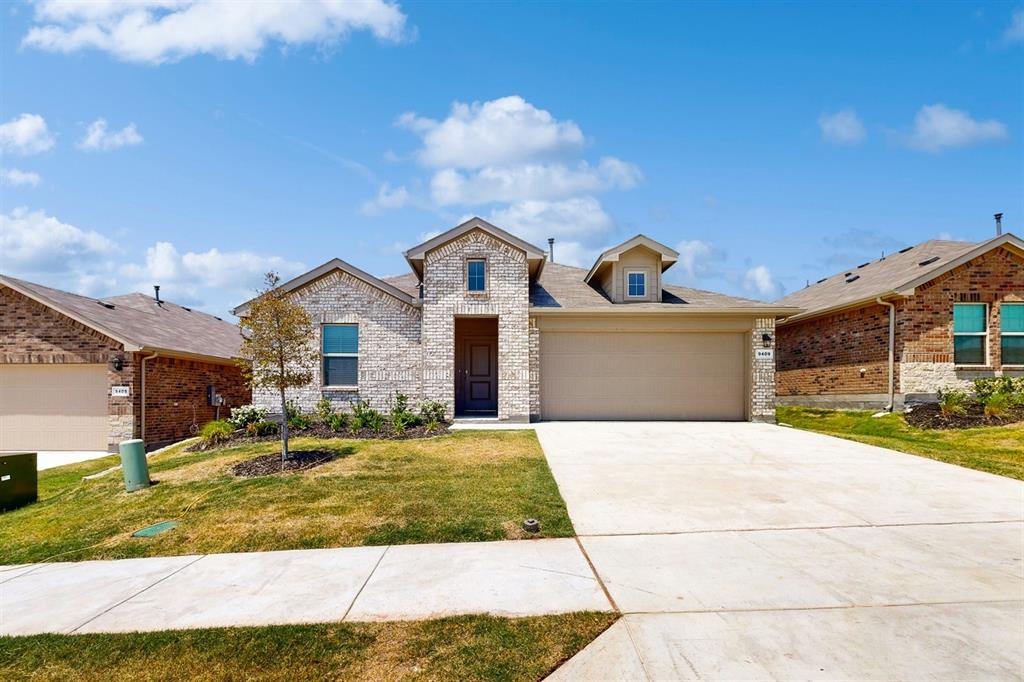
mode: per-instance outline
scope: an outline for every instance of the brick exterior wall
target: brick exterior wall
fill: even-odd
[[[1005,249],[995,249],[917,288],[913,296],[896,302],[896,354],[895,377],[898,400],[904,395],[932,396],[940,387],[967,386],[976,376],[1021,375],[1019,370],[1002,368],[999,352],[999,312],[1002,301],[1024,301],[1024,260]],[[880,396],[888,392],[888,311],[884,306],[870,305],[863,308],[781,326],[778,330],[777,380],[779,396]],[[989,303],[990,365],[985,368],[957,368],[953,363],[953,303],[980,302]]]
[[[207,386],[213,385],[225,401],[218,414],[223,418],[230,414],[230,408],[251,403],[251,393],[238,366],[214,364],[190,360],[158,356],[146,361],[146,428],[145,439],[148,445],[170,442],[192,436],[193,418],[199,427],[216,418],[217,408],[207,404]],[[134,372],[136,384],[133,389],[133,395],[142,397],[141,371]],[[134,365],[138,368],[140,355],[136,353]]]
[[[763,338],[764,333],[773,337],[767,347],[774,350],[776,346],[775,318],[755,318],[750,338],[750,353],[751,375],[749,414],[751,421],[775,423],[775,399],[776,395],[775,358],[763,359],[757,358],[757,350],[766,348]]]
[[[359,325],[358,389],[354,391],[323,387],[322,364],[318,363],[313,369],[313,380],[308,386],[288,391],[287,397],[295,401],[303,411],[311,412],[321,397],[326,396],[341,409],[358,400],[366,401],[378,409],[387,409],[396,391],[407,394],[415,404],[422,400],[421,367],[421,317],[420,310],[342,271],[336,271],[294,292],[293,299],[304,307],[318,325],[337,323],[354,323]],[[275,413],[280,413],[280,397],[274,389],[256,389],[253,402]],[[321,340],[319,332],[311,342],[312,347],[319,353]]]
[[[424,295],[422,317],[423,394],[426,399],[442,401],[449,406],[449,417],[454,407],[454,319],[460,316],[485,316],[498,318],[498,419],[524,421],[529,419],[530,407],[529,271],[525,252],[495,238],[481,230],[473,230],[425,254],[424,267]],[[470,258],[486,258],[487,288],[486,292],[467,292],[465,283],[466,261]]]
[[[530,318],[529,335],[529,367],[530,377],[529,381],[530,401],[529,417],[531,421],[538,421],[542,418],[541,411],[540,380],[540,332],[536,318]]]

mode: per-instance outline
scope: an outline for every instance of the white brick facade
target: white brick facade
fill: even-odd
[[[754,323],[751,335],[750,363],[751,369],[750,405],[749,412],[751,421],[775,423],[775,362],[774,357],[761,359],[757,358],[757,350],[771,349],[774,354],[775,342],[775,318],[756,318]],[[766,345],[763,338],[766,333],[772,338]]]

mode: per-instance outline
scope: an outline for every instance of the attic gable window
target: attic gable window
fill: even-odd
[[[646,273],[642,272],[627,272],[627,296],[637,298],[646,297]]]
[[[1001,365],[1024,365],[1024,303],[1009,303],[1003,302],[1000,307],[1001,355]]]
[[[953,304],[954,363],[958,365],[986,365],[988,356],[988,305],[984,303]]]
[[[473,292],[482,292],[486,291],[486,259],[471,259],[467,261],[467,290]]]

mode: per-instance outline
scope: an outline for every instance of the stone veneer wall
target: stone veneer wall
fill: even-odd
[[[772,340],[768,347],[774,350],[775,346],[775,318],[755,318],[750,338],[751,385],[750,390],[750,421],[775,423],[775,359],[756,359],[756,350],[765,348],[762,336],[766,333],[772,336]]]
[[[313,370],[313,380],[308,386],[288,391],[285,396],[295,401],[303,411],[311,412],[322,396],[326,396],[339,407],[347,407],[356,400],[368,401],[376,409],[387,409],[396,391],[406,393],[415,405],[423,399],[421,376],[421,310],[342,271],[335,271],[294,292],[293,298],[307,309],[316,324],[354,323],[359,325],[358,389],[354,390],[341,390],[322,386],[322,363],[317,363]],[[256,389],[253,396],[253,402],[275,413],[280,413],[280,398],[274,389]],[[312,347],[319,353],[321,337],[319,331],[311,341]]]
[[[459,316],[498,317],[498,418],[504,420],[527,421],[530,413],[529,273],[526,253],[480,230],[473,230],[425,254],[424,267],[424,297],[422,311],[423,396],[427,399],[445,402],[452,417],[454,406],[454,319]],[[486,258],[487,288],[486,292],[467,292],[465,280],[465,261],[470,258]]]
[[[530,318],[529,339],[530,405],[529,416],[531,421],[539,421],[541,417],[540,384],[540,332],[536,318]]]

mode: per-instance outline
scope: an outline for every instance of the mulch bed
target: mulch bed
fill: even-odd
[[[339,457],[341,453],[329,451],[291,451],[287,460],[282,464],[280,453],[264,455],[237,463],[232,468],[233,475],[245,477],[255,477],[276,474],[285,471],[300,471],[310,469],[327,463]]]
[[[986,426],[999,426],[1024,421],[1024,409],[1018,408],[1013,408],[1006,417],[1001,418],[985,416],[982,405],[968,405],[966,414],[962,416],[942,414],[939,405],[935,403],[928,403],[914,406],[906,411],[904,416],[907,423],[912,426],[925,429],[961,429]]]
[[[315,424],[304,430],[289,429],[289,438],[308,437],[327,439],[405,440],[429,438],[449,433],[449,423],[443,423],[429,433],[425,426],[408,427],[402,435],[395,435],[388,424],[381,433],[375,433],[366,427],[354,433],[347,428],[343,431],[335,431],[323,424]],[[195,452],[218,449],[242,444],[280,441],[280,433],[264,436],[249,436],[243,431],[236,431],[228,442],[208,445],[199,440],[186,448],[187,452]]]

